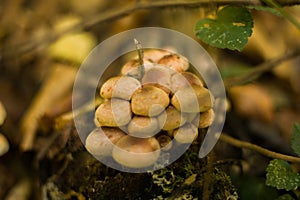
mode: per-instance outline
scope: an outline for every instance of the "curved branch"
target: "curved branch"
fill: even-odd
[[[194,8],[205,7],[213,5],[219,6],[226,5],[260,5],[262,4],[260,0],[184,0],[172,1],[160,0],[158,1],[146,1],[148,2],[141,1],[137,1],[137,3],[126,6],[122,8],[116,8],[109,10],[105,12],[101,12],[90,17],[86,19],[80,24],[76,25],[65,31],[54,34],[41,39],[33,39],[17,46],[17,49],[15,45],[9,49],[0,49],[0,52],[9,52],[4,56],[11,57],[17,57],[32,51],[46,47],[53,42],[63,35],[68,33],[82,29],[89,28],[98,24],[109,21],[115,20],[128,15],[135,11],[148,9],[167,8],[179,7],[188,8]],[[278,0],[277,3],[282,6],[288,6],[300,4],[300,0]]]
[[[274,152],[259,146],[248,142],[238,140],[223,133],[222,132],[219,139],[233,146],[240,148],[244,148],[252,150],[261,154],[268,157],[284,160],[290,162],[300,163],[300,158],[298,157],[291,156]]]
[[[260,76],[264,73],[271,70],[275,67],[283,62],[296,57],[300,56],[300,48],[298,48],[284,54],[279,57],[276,58],[265,62],[259,65],[252,70],[248,73],[247,74],[232,78],[227,78],[229,79],[224,80],[224,84],[226,88],[228,88],[234,86],[248,83],[252,81]]]

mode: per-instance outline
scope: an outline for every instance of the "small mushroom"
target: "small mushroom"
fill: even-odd
[[[171,78],[171,89],[173,93],[174,93],[180,89],[182,89],[182,88],[194,85],[199,86],[203,86],[203,82],[194,74],[190,72],[183,72],[181,73],[175,73]]]
[[[128,134],[135,137],[144,138],[150,137],[155,135],[159,130],[158,121],[156,118],[152,118],[144,116],[134,116],[133,118],[128,125]]]
[[[127,135],[125,135],[117,142],[113,149],[112,154],[113,158],[120,164],[127,167],[134,168],[142,168],[150,166],[154,164],[157,160],[160,154],[160,146],[158,142],[154,137],[146,138],[138,138]]]
[[[198,122],[200,114],[199,116],[199,113],[184,113],[186,118],[186,122],[193,122],[196,126],[196,123],[194,123],[195,122]]]
[[[127,100],[131,100],[130,99],[132,95],[137,89],[141,87],[141,83],[136,79],[131,77],[125,76],[117,76],[109,79],[103,84],[100,90],[100,94],[102,97],[107,99],[112,98],[119,98]]]
[[[179,111],[173,106],[171,105],[170,104],[162,114],[158,116],[159,127],[160,127],[164,130],[172,130],[177,128],[184,124],[186,121],[186,114]]]
[[[140,63],[139,59],[134,59],[127,62],[127,63],[123,65],[121,70],[121,74],[124,75],[135,77],[138,77],[139,72],[138,72],[140,64]],[[143,58],[145,70],[146,71],[153,67],[154,65],[150,60]]]
[[[178,143],[186,144],[188,143],[192,143],[198,135],[198,128],[192,124],[190,123],[186,123],[186,124],[182,126],[175,130],[174,130],[173,134],[175,139]]]
[[[172,52],[161,49],[147,49],[145,50],[144,51],[144,59],[150,60],[155,63],[156,63],[162,58],[167,55],[172,54],[170,53]],[[139,57],[135,57],[136,60]]]
[[[203,112],[209,110],[213,105],[214,100],[209,90],[203,87],[199,86],[193,86],[191,87],[186,87],[177,91],[173,96],[171,100],[171,102],[174,107],[182,112],[192,113],[197,112]]]
[[[96,156],[111,156],[112,154],[112,150],[114,145],[119,139],[125,135],[125,133],[119,129],[117,128],[102,127],[98,127],[91,132],[86,139],[85,148],[86,146],[87,151]]]
[[[146,85],[136,91],[132,96],[131,103],[132,112],[137,115],[148,116],[156,116],[163,112],[166,107],[168,106],[169,102],[169,97],[167,93],[161,89],[154,86],[148,85]]]
[[[142,79],[142,84],[145,85],[153,85],[164,90],[166,93],[170,93],[170,88],[171,72],[172,70],[160,65],[155,65],[155,66],[146,71]]]
[[[112,99],[108,100],[101,104],[97,109],[95,113],[95,117],[98,123],[95,124],[98,126],[119,127],[127,125],[130,122],[132,114],[129,102],[125,100],[112,98],[114,99]]]
[[[172,147],[172,139],[167,135],[161,135],[157,137],[157,139],[160,145],[161,150],[163,151],[167,151],[171,149]]]
[[[195,119],[193,119],[197,121],[193,121],[193,124],[197,125],[199,129],[200,128],[204,128],[209,127],[212,123],[214,119],[215,115],[213,109],[210,109],[204,112],[200,113],[200,118]]]
[[[158,61],[158,64],[160,64],[168,67],[178,72],[182,72],[187,70],[189,68],[189,64],[188,60],[184,57],[177,54],[170,54],[165,56]]]

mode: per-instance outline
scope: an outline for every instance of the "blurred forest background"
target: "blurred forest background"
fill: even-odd
[[[104,166],[87,153],[78,136],[71,117],[72,97],[72,88],[77,70],[85,57],[92,48],[109,37],[126,30],[139,27],[150,26],[164,27],[179,31],[199,41],[210,54],[217,65],[224,79],[227,93],[227,115],[224,132],[235,138],[252,143],[282,154],[295,155],[290,146],[291,132],[295,122],[300,122],[300,31],[283,17],[265,11],[251,10],[254,21],[254,29],[248,43],[242,52],[218,49],[205,44],[196,38],[194,28],[197,21],[205,17],[214,17],[219,6],[226,5],[230,1],[213,1],[201,4],[185,3],[176,4],[177,1],[87,0],[48,1],[26,0],[2,0],[0,6],[0,120],[3,124],[0,128],[0,199],[136,199],[203,199],[234,199],[238,196],[242,199],[275,199],[286,192],[265,185],[266,167],[271,159],[252,150],[234,147],[226,142],[219,141],[212,154],[207,158],[201,160],[192,153],[185,155],[165,171],[157,172],[156,176],[150,173],[140,174],[122,173]],[[254,80],[246,84],[235,80],[265,63],[272,65],[268,70],[257,73]],[[284,8],[300,22],[300,6],[292,5]],[[260,1],[231,1],[235,5],[252,4],[260,4]],[[290,197],[300,198],[300,191],[289,191]],[[294,172],[300,172],[300,164],[291,164]],[[208,173],[213,173],[217,178],[206,182]],[[190,151],[199,148],[200,144],[196,143]],[[162,181],[160,186],[155,180]]]

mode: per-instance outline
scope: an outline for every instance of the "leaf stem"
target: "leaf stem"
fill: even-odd
[[[289,162],[300,163],[300,158],[298,157],[291,156],[275,152],[272,151],[259,146],[251,143],[239,140],[227,135],[227,134],[222,133],[220,136],[220,140],[229,144],[236,147],[240,148],[244,148],[252,150],[261,154],[268,157],[273,158],[284,160]]]

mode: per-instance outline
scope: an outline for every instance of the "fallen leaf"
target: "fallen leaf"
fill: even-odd
[[[1,156],[8,152],[9,148],[9,144],[6,138],[3,134],[0,133],[0,156]]]
[[[44,82],[42,87],[38,93],[34,98],[29,108],[23,117],[21,123],[21,128],[23,136],[22,142],[21,144],[21,148],[26,151],[31,149],[33,145],[36,131],[38,127],[38,123],[41,118],[50,107],[53,106],[55,101],[65,95],[67,92],[71,92],[71,89],[77,72],[77,68],[66,65],[60,64],[55,64],[53,68],[46,81]]]
[[[3,124],[7,114],[5,109],[2,103],[1,102],[0,100],[0,126]]]

